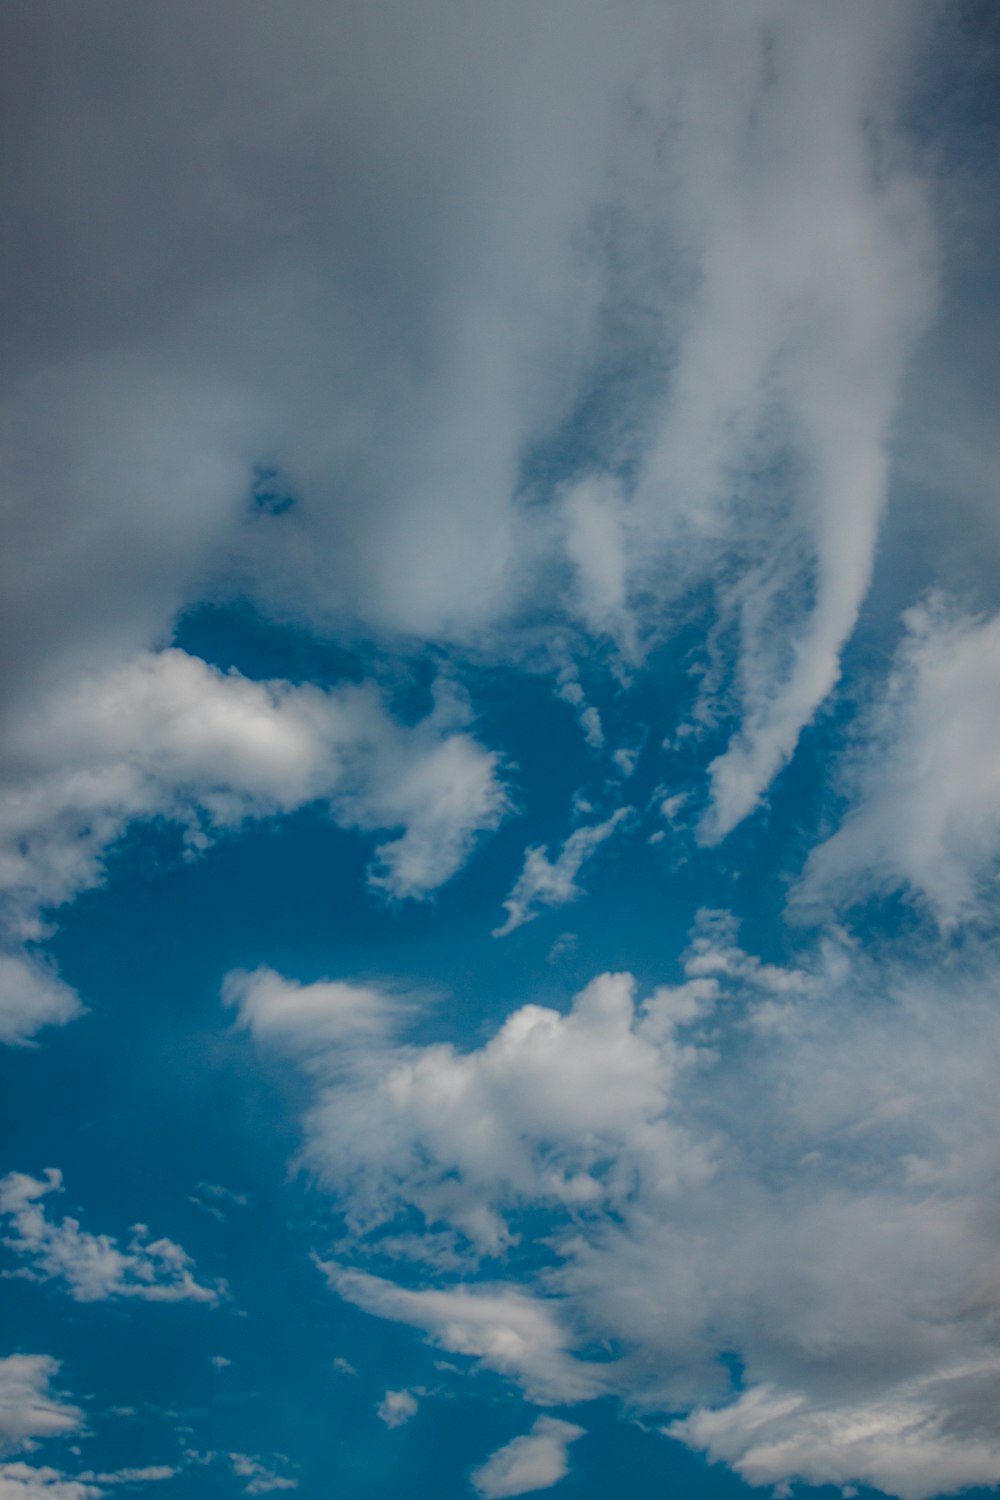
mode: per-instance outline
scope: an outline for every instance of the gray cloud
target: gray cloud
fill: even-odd
[[[442,0],[418,16],[406,4],[241,6],[62,13],[47,2],[15,11],[6,58],[16,116],[10,170],[8,352],[2,404],[12,559],[3,588],[13,687],[162,641],[179,606],[210,588],[244,587],[269,608],[423,637],[489,642],[553,575],[568,612],[630,654],[668,627],[662,604],[710,577],[735,638],[732,679],[718,684],[743,727],[712,773],[713,805],[702,832],[715,839],[751,810],[837,678],[839,654],[865,594],[886,487],[891,425],[908,352],[933,303],[933,250],[921,188],[895,121],[928,10],[911,4],[845,5],[818,17],[778,0],[721,6],[585,3],[474,9]],[[297,503],[280,515],[250,512],[253,463],[269,463]],[[545,483],[531,460],[555,442],[584,454]],[[608,371],[639,359],[651,376],[617,388]],[[581,404],[595,387],[610,394],[581,438]]]

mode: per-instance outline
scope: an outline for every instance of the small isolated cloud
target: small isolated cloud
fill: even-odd
[[[519,1436],[493,1453],[471,1476],[473,1486],[485,1500],[497,1500],[549,1488],[564,1478],[568,1471],[568,1446],[586,1434],[583,1428],[567,1422],[540,1415],[527,1435]]]
[[[50,1386],[60,1368],[59,1362],[48,1355],[14,1354],[0,1360],[0,1452],[14,1450],[31,1445],[32,1441],[62,1435],[77,1429],[83,1420],[79,1409],[51,1393]]]
[[[181,1247],[165,1237],[150,1241],[146,1225],[133,1225],[128,1249],[122,1249],[115,1238],[83,1231],[78,1221],[67,1216],[57,1222],[48,1218],[41,1199],[62,1190],[62,1174],[51,1167],[40,1180],[21,1173],[10,1173],[0,1181],[0,1214],[7,1216],[13,1232],[3,1242],[29,1262],[21,1274],[32,1280],[59,1280],[65,1283],[73,1299],[80,1302],[102,1301],[115,1297],[132,1297],[150,1301],[194,1301],[214,1304],[220,1297],[220,1289],[203,1285],[194,1278],[191,1259]]]
[[[218,1370],[222,1370],[230,1367],[232,1362],[229,1358],[222,1355],[213,1355],[209,1357],[211,1365]]]
[[[377,1416],[388,1428],[393,1429],[406,1424],[416,1415],[419,1403],[415,1395],[409,1390],[393,1390],[387,1389],[381,1401],[377,1404],[376,1411]]]
[[[243,1490],[246,1495],[255,1495],[298,1488],[298,1481],[263,1463],[260,1459],[240,1452],[229,1452],[228,1457],[233,1473],[239,1478],[248,1480]]]
[[[502,937],[535,918],[542,908],[563,906],[584,894],[576,879],[582,867],[630,814],[632,808],[619,808],[604,822],[578,829],[567,839],[555,860],[550,860],[545,849],[539,845],[527,849],[521,874],[503,904],[508,914],[505,922],[493,931],[493,936]]]

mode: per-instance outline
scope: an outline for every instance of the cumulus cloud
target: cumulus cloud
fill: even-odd
[[[165,1237],[150,1241],[146,1225],[133,1225],[127,1250],[120,1248],[115,1238],[82,1230],[78,1221],[68,1216],[56,1221],[48,1218],[42,1199],[62,1189],[62,1173],[48,1168],[42,1180],[17,1172],[0,1179],[0,1213],[7,1218],[10,1230],[3,1243],[29,1263],[16,1273],[38,1281],[53,1279],[64,1282],[73,1299],[80,1302],[102,1301],[115,1297],[131,1297],[160,1302],[191,1301],[215,1303],[220,1297],[220,1288],[203,1285],[194,1278],[190,1256],[178,1245]]]
[[[0,801],[0,886],[11,901],[55,905],[101,879],[103,855],[131,820],[164,817],[182,824],[194,849],[222,829],[322,800],[348,826],[405,830],[399,840],[378,850],[380,869],[372,878],[393,896],[422,896],[453,874],[466,857],[476,832],[496,825],[507,804],[496,776],[497,760],[460,728],[466,708],[454,694],[441,691],[432,715],[410,730],[391,720],[373,689],[352,686],[330,691],[278,681],[260,682],[214,669],[197,658],[173,649],[140,656],[104,675],[84,678],[20,717],[4,744]]]
[[[53,1437],[73,1431],[82,1423],[82,1412],[52,1394],[49,1387],[60,1369],[58,1360],[46,1355],[15,1354],[0,1359],[0,1451],[29,1446],[33,1439]]]
[[[409,1390],[395,1390],[387,1389],[382,1399],[376,1407],[376,1415],[388,1428],[392,1429],[406,1424],[416,1415],[419,1404],[415,1395]]]
[[[221,672],[183,651],[170,649],[141,656],[45,696],[11,725],[0,754],[0,908],[14,939],[40,935],[40,910],[63,903],[103,878],[107,853],[133,820],[169,819],[182,829],[191,854],[250,819],[276,816],[316,802],[347,827],[402,831],[376,849],[369,883],[388,897],[422,899],[461,869],[479,835],[495,827],[508,809],[496,755],[482,747],[467,730],[468,707],[458,693],[439,683],[432,711],[413,727],[396,723],[373,688],[350,686],[330,691]],[[81,1003],[51,970],[25,951],[0,954],[0,1041],[25,1041],[46,1024],[63,1024],[81,1012]]]
[[[911,1500],[1000,1477],[1000,1453],[992,1413],[1000,1370],[997,1290],[990,1268],[995,1225],[996,1080],[1000,1049],[991,954],[873,961],[839,938],[827,939],[797,969],[766,963],[743,950],[725,913],[704,913],[691,938],[683,981],[639,999],[631,976],[601,976],[562,1014],[529,1004],[513,1013],[495,1037],[464,1053],[441,1043],[414,1047],[386,1032],[311,1069],[319,1093],[306,1119],[308,1160],[346,1208],[361,1247],[397,1220],[455,1229],[469,1269],[464,1277],[421,1258],[421,1236],[408,1240],[417,1276],[434,1273],[433,1285],[404,1286],[338,1262],[323,1265],[335,1291],[368,1311],[421,1329],[435,1344],[515,1380],[535,1402],[567,1402],[610,1393],[645,1411],[678,1413],[669,1433],[763,1481],[870,1482]],[[543,1217],[545,1242],[555,1259],[543,1272],[518,1237],[518,1217],[526,1207]],[[484,1254],[497,1257],[491,1282],[471,1278]],[[616,1358],[593,1364],[584,1352],[597,1344],[614,1349]],[[726,1358],[741,1360],[742,1380],[734,1386]]]
[[[487,1500],[498,1500],[502,1497],[519,1495],[551,1487],[568,1474],[568,1445],[585,1435],[583,1429],[570,1423],[542,1415],[535,1422],[529,1434],[515,1438],[492,1454],[471,1476],[474,1489]]]
[[[579,828],[568,837],[554,860],[550,860],[545,849],[539,846],[530,847],[526,852],[523,869],[503,905],[508,913],[505,922],[492,933],[497,937],[505,936],[538,915],[541,909],[562,906],[579,898],[584,892],[576,881],[582,867],[630,814],[631,808],[618,808],[605,822]]]
[[[906,634],[880,700],[869,716],[867,742],[853,756],[847,775],[854,802],[838,831],[812,851],[791,902],[801,914],[854,904],[873,893],[906,887],[924,900],[944,927],[976,914],[987,897],[1000,837],[1000,770],[996,750],[1000,735],[1000,617],[969,617],[938,596],[905,613]]]

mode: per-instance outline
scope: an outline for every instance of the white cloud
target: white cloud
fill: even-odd
[[[143,654],[101,675],[87,676],[25,710],[11,727],[0,753],[0,896],[11,931],[25,939],[40,935],[39,909],[65,902],[103,878],[105,855],[133,820],[169,819],[181,827],[192,854],[252,818],[272,817],[318,801],[343,826],[402,832],[377,848],[369,879],[372,886],[395,898],[423,898],[461,869],[479,835],[496,827],[508,808],[496,757],[465,730],[469,710],[459,694],[439,683],[432,713],[411,728],[391,719],[373,688],[350,686],[327,692],[279,681],[260,682],[217,670],[180,650]],[[44,964],[24,954],[0,954],[0,1040],[24,1041],[45,1024],[63,1024],[81,1012],[81,1003]]]
[[[387,1389],[382,1399],[376,1407],[376,1415],[388,1428],[392,1429],[406,1424],[416,1415],[419,1404],[415,1395],[409,1390],[395,1390]]]
[[[496,826],[507,804],[496,778],[496,758],[460,729],[468,711],[456,694],[440,689],[434,711],[412,730],[393,723],[372,688],[350,686],[328,692],[278,681],[260,682],[217,670],[180,650],[142,655],[108,673],[80,680],[21,716],[4,743],[0,800],[0,890],[31,905],[64,902],[102,877],[102,857],[131,820],[164,817],[182,824],[192,848],[202,847],[219,830],[237,828],[245,819],[286,813],[313,801],[326,802],[340,823],[374,829],[404,828],[401,838],[377,851],[382,868],[373,879],[394,896],[422,896],[453,874],[462,864],[478,831]]]
[[[535,1422],[529,1434],[515,1438],[492,1454],[471,1476],[474,1487],[485,1500],[499,1500],[503,1497],[519,1495],[551,1487],[565,1477],[568,1471],[568,1446],[584,1435],[584,1429],[570,1423],[541,1415]]]
[[[951,609],[939,596],[905,614],[907,634],[900,647],[883,698],[869,717],[867,745],[855,754],[851,777],[855,804],[836,833],[812,852],[792,901],[800,913],[853,904],[874,892],[906,887],[923,897],[943,926],[976,914],[992,880],[992,867],[1000,842],[1000,617],[970,618]]]
[[[195,1279],[190,1258],[180,1246],[165,1238],[149,1240],[146,1225],[133,1225],[127,1250],[120,1248],[115,1238],[82,1231],[78,1221],[67,1216],[57,1222],[48,1218],[41,1199],[62,1189],[61,1172],[47,1168],[44,1180],[13,1172],[0,1180],[0,1213],[9,1219],[11,1231],[3,1242],[29,1263],[21,1273],[34,1280],[63,1280],[73,1298],[81,1302],[100,1301],[115,1297],[133,1297],[151,1301],[179,1301],[218,1302],[220,1289],[203,1285]]]
[[[0,1451],[30,1446],[33,1439],[57,1436],[76,1430],[83,1421],[79,1409],[52,1395],[49,1388],[60,1368],[58,1360],[46,1355],[15,1354],[0,1359]]]
[[[227,1455],[233,1472],[237,1477],[249,1481],[244,1487],[244,1494],[254,1495],[298,1488],[298,1481],[286,1475],[282,1475],[259,1459],[240,1452],[232,1452]]]
[[[907,1500],[926,1500],[974,1485],[995,1486],[1000,1462],[1000,1440],[986,1429],[972,1433],[953,1421],[953,1413],[971,1400],[983,1403],[983,1415],[993,1406],[1000,1383],[1000,1359],[986,1364],[961,1366],[900,1386],[888,1397],[856,1401],[834,1400],[809,1405],[802,1396],[761,1384],[722,1410],[702,1410],[668,1428],[668,1433],[728,1464],[752,1485],[780,1485],[792,1480],[815,1484],[861,1482]]]
[[[305,1058],[317,1092],[306,1121],[306,1158],[347,1210],[360,1247],[418,1213],[433,1236],[450,1227],[467,1264],[440,1266],[412,1232],[405,1245],[422,1285],[407,1286],[340,1264],[323,1265],[334,1290],[360,1308],[422,1330],[435,1345],[516,1381],[535,1403],[569,1402],[612,1393],[640,1411],[685,1413],[671,1433],[765,1482],[872,1483],[912,1500],[968,1484],[1000,1481],[1000,1453],[993,1414],[1000,1377],[997,1291],[992,1271],[1000,1037],[991,952],[867,959],[842,938],[828,939],[798,969],[767,964],[740,949],[726,914],[703,912],[686,956],[684,982],[656,990],[638,1004],[631,976],[600,976],[565,1014],[525,1004],[489,1040],[464,1053],[440,1042],[420,1047],[394,1040],[391,1025],[344,1048],[333,1038]],[[527,1207],[554,1260],[538,1275],[518,1250],[517,1219]],[[742,1383],[734,1389],[723,1354],[742,1361]],[[477,1279],[482,1255],[495,1256],[489,1283]],[[585,1351],[604,1346],[616,1357],[594,1363]]]
[[[23,1045],[29,1043],[36,1033],[46,1025],[63,1025],[82,1014],[83,1006],[76,994],[44,963],[25,954],[0,953],[0,1043]]]
[[[477,1285],[411,1290],[367,1273],[346,1269],[333,1263],[318,1262],[333,1289],[347,1301],[377,1315],[405,1323],[426,1332],[437,1346],[451,1353],[475,1359],[486,1368],[519,1380],[530,1400],[540,1403],[586,1399],[601,1392],[601,1368],[573,1358],[569,1350],[574,1338],[561,1321],[562,1309],[556,1300],[530,1296],[510,1286]]]
[[[554,860],[549,859],[545,849],[539,846],[530,847],[526,852],[523,868],[509,895],[503,903],[508,915],[504,923],[494,931],[493,936],[502,937],[534,918],[542,908],[562,906],[577,899],[584,891],[575,881],[582,867],[631,812],[631,808],[619,808],[603,823],[579,828],[569,836]]]
[[[0,1500],[97,1500],[104,1493],[92,1484],[71,1478],[48,1466],[34,1466],[16,1461],[8,1463],[0,1463]]]

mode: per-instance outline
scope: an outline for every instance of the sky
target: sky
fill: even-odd
[[[574,1500],[980,1498],[1000,1483],[1000,509],[999,468],[1000,18],[987,0],[228,0],[7,1],[0,18],[3,128],[0,655],[0,1500],[212,1500],[286,1492],[300,1500],[490,1500],[551,1490]]]

